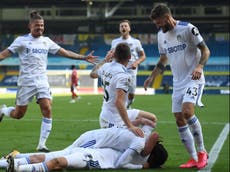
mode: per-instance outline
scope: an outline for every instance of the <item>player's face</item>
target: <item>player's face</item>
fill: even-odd
[[[153,20],[153,22],[156,26],[158,29],[162,29],[163,33],[165,33],[173,28],[173,27],[170,22],[168,17],[166,16],[164,16]]]
[[[123,22],[121,23],[120,24],[119,28],[121,35],[123,35],[124,36],[129,34],[130,30],[130,27],[128,23],[127,22]]]
[[[42,36],[42,35],[44,31],[44,20],[40,19],[39,19],[32,21],[29,25],[30,31],[33,37],[38,38],[36,37]]]

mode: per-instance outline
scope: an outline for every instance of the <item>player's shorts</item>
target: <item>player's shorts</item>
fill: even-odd
[[[109,169],[114,168],[114,165],[118,158],[122,154],[117,151],[107,148],[100,149],[80,148],[76,148],[72,154],[63,156],[66,158],[67,162],[69,168],[73,168],[77,169],[86,167],[89,169]]]
[[[133,74],[131,74],[132,78],[132,83],[129,89],[129,93],[133,93],[134,95],[136,88],[136,83],[137,81],[136,80],[137,76]]]
[[[173,91],[172,98],[172,112],[174,113],[178,112],[182,112],[182,104],[186,102],[189,102],[194,104],[195,105],[199,105],[197,106],[202,107],[204,106],[201,101],[202,96],[203,92],[204,84],[199,84],[192,82],[188,85],[189,86],[185,88],[177,91]]]
[[[39,88],[35,86],[18,86],[17,94],[16,99],[16,105],[17,105],[21,106],[26,105],[33,100],[33,99],[35,96],[37,101],[41,98],[46,98],[52,100],[51,92],[49,87],[43,87]]]
[[[101,129],[102,128],[108,128],[116,126],[117,127],[125,127],[125,125],[123,121],[122,122],[122,118],[120,122],[116,123],[114,123],[110,121],[104,119],[100,117],[99,121]],[[135,120],[137,117],[140,111],[141,110],[135,109],[129,109],[131,110],[127,110],[128,116],[131,121]],[[121,115],[119,114],[113,114],[116,115]]]

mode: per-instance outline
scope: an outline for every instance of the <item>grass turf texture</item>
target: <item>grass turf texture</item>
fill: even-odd
[[[52,109],[53,113],[53,126],[52,131],[48,140],[47,145],[53,151],[62,149],[69,145],[82,133],[88,130],[99,128],[98,118],[102,102],[102,95],[95,96],[93,95],[82,95],[80,101],[73,104],[69,104],[70,96],[54,96]],[[174,118],[171,112],[171,95],[155,95],[145,96],[137,95],[132,108],[136,108],[155,113],[158,118],[158,122],[156,130],[159,132],[169,153],[169,157],[168,160],[162,169],[157,169],[153,171],[175,172],[186,171],[188,172],[197,171],[196,169],[180,169],[178,166],[188,160],[189,156],[181,142],[180,142]],[[29,104],[27,113],[23,119],[17,120],[5,117],[0,124],[0,156],[5,155],[15,148],[21,152],[34,152],[37,145],[40,131],[41,119],[40,110],[34,101]],[[229,95],[203,95],[203,102],[206,106],[201,109],[197,108],[196,113],[202,125],[203,129],[204,139],[207,151],[209,152],[223,128],[225,124],[229,122]],[[212,167],[212,172],[229,172],[229,136],[228,136],[213,168]],[[14,105],[14,98],[4,98],[1,94],[0,104]],[[137,171],[135,170],[105,170],[108,171]],[[87,171],[85,170],[73,170],[76,171]],[[151,171],[149,170],[137,170],[140,171]],[[5,171],[0,169],[0,172]]]

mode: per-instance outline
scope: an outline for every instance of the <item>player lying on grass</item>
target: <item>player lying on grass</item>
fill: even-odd
[[[137,169],[141,169],[158,168],[166,162],[168,155],[163,145],[157,142],[152,150],[148,156],[142,156],[133,150],[129,156],[126,160],[122,162],[118,160],[121,158],[122,152],[109,148],[75,148],[74,152],[70,154],[65,155],[61,155],[49,160],[36,163],[28,164],[30,160],[35,155],[31,155],[30,158],[24,158],[14,159],[11,155],[8,159],[9,165],[6,172],[45,172],[54,170],[69,169],[113,169],[118,168]],[[39,155],[40,157],[43,155],[41,154],[35,156],[39,160]],[[45,154],[52,154],[50,153],[42,153]]]
[[[9,158],[10,165],[8,167],[8,171],[23,171],[23,172],[35,170],[36,171],[48,171],[60,169],[71,168],[93,168],[91,167],[100,168],[121,168],[136,169],[160,167],[167,159],[168,154],[163,145],[159,144],[159,137],[158,133],[154,132],[151,133],[150,128],[153,127],[147,124],[149,124],[147,119],[135,121],[137,125],[138,124],[143,123],[148,125],[143,127],[145,134],[145,138],[139,137],[127,129],[114,127],[110,128],[93,130],[84,133],[71,145],[64,149],[60,151],[53,152],[40,154],[39,153],[31,154],[20,154],[16,155],[15,159]],[[102,148],[110,148],[116,151],[120,152],[120,155],[111,154],[112,150],[100,149]],[[93,152],[92,148],[95,149],[96,155],[91,154],[88,152]],[[2,160],[2,164],[7,160]],[[92,156],[84,156],[89,154]],[[89,157],[93,157],[90,160]],[[111,160],[107,162],[109,158]],[[104,165],[108,163],[108,166]]]

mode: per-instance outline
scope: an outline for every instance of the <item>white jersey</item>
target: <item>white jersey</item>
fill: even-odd
[[[201,57],[201,53],[199,49],[197,47],[198,44],[203,41],[203,39],[198,30],[195,26],[189,23],[185,22],[177,21],[175,28],[165,33],[162,32],[162,30],[158,32],[158,45],[159,53],[161,54],[165,54],[167,57],[172,71],[173,77],[173,90],[182,89],[187,86],[187,85],[192,79],[191,80],[192,75],[191,75],[193,70],[195,69],[198,64]],[[200,84],[205,82],[203,72],[200,80],[194,81],[200,83]]]
[[[145,142],[146,138],[137,137],[135,134],[127,129],[121,128],[111,127],[113,128],[99,129],[98,129],[86,132],[81,135],[73,144],[66,148],[69,149],[74,149],[75,147],[92,148],[110,148],[123,152],[129,148],[136,151],[138,153],[140,153],[143,149],[145,145]]]
[[[118,44],[121,43],[127,43],[129,45],[131,52],[131,59],[130,59],[128,64],[127,66],[128,72],[129,72],[133,75],[137,75],[137,68],[133,70],[133,69],[130,68],[132,63],[133,63],[137,60],[139,59],[139,53],[142,51],[144,51],[143,46],[142,48],[141,42],[137,39],[136,39],[131,36],[130,35],[128,39],[124,39],[121,37],[117,38],[113,40],[112,41],[111,45],[111,49],[115,49]]]
[[[98,75],[101,79],[104,89],[104,99],[101,112],[100,117],[107,121],[111,121],[113,123],[120,123],[122,120],[117,109],[115,105],[116,95],[116,90],[118,89],[122,89],[126,92],[128,92],[132,83],[131,76],[127,71],[126,67],[121,64],[114,61],[110,63],[105,63],[98,71]]]
[[[46,74],[48,53],[50,53],[55,54],[60,48],[60,46],[58,45],[49,38],[47,37],[41,36],[37,38],[34,38],[31,34],[27,34],[27,35],[17,37],[14,41],[7,49],[13,53],[18,53],[20,62],[20,69],[18,81],[18,86],[35,86],[39,84],[45,85],[48,86],[48,79]]]

